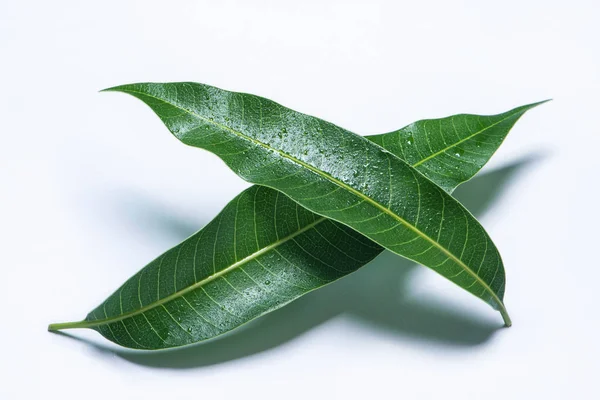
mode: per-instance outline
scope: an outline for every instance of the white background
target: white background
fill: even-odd
[[[0,243],[0,398],[122,399],[187,398],[406,398],[487,398],[597,399],[599,362],[598,259],[599,185],[600,9],[598,1],[388,1],[168,1],[1,1],[0,12]],[[515,326],[503,330],[499,313],[428,270],[385,255],[356,274],[308,296],[224,339],[170,353],[124,353],[92,331],[72,331],[82,341],[46,332],[47,323],[81,318],[144,264],[209,221],[245,184],[212,154],[181,145],[143,103],[124,95],[97,93],[102,88],[136,81],[195,81],[268,97],[296,110],[315,115],[362,134],[387,132],[419,119],[462,113],[497,113],[525,103],[551,98],[555,100],[524,115],[481,175],[458,192],[481,219],[503,255],[508,281],[505,300]]]

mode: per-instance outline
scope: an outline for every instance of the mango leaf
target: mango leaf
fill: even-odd
[[[216,219],[204,229],[152,262],[124,285],[104,303],[90,314],[84,323],[56,324],[50,328],[93,327],[110,340],[128,347],[152,349],[183,345],[210,338],[234,328],[329,282],[357,269],[381,252],[381,248],[340,224],[330,221],[325,221],[303,209],[275,191],[265,188],[253,187],[234,199]],[[236,237],[248,238],[256,235],[255,231],[245,231],[246,227],[266,224],[262,217],[267,217],[266,226],[271,227],[271,219],[275,221],[275,231],[261,230],[267,239],[256,240],[256,249],[252,254],[238,254]],[[215,263],[213,242],[220,238],[214,234],[214,224],[218,224],[216,235],[224,235],[218,248],[234,253],[227,261]],[[296,276],[298,266],[309,273],[312,278],[301,282],[297,280],[271,280],[267,274]],[[221,300],[217,304],[228,304],[240,317],[236,319],[215,307],[215,298],[228,293],[233,295]],[[512,125],[505,127],[493,127],[481,130],[480,135],[490,134],[503,139]],[[252,214],[253,223],[248,223],[249,214],[238,211],[251,209],[256,212],[257,204],[270,205],[266,213]],[[218,291],[212,282],[216,279],[234,283],[238,290],[232,287]],[[160,290],[160,276],[178,276],[173,285],[163,284]],[[238,277],[234,271],[247,273],[248,267],[252,272],[251,283]],[[293,207],[301,217],[291,218],[279,210]],[[196,273],[196,265],[206,265],[213,261],[213,271],[206,267],[204,275]],[[286,244],[289,240],[305,242],[302,249]],[[328,254],[336,256],[325,263],[317,257]],[[158,277],[142,287],[143,276]],[[258,303],[255,296],[248,295],[248,291],[263,294]],[[299,255],[302,259],[296,265],[287,262]],[[418,122],[393,133],[401,133],[420,123]],[[216,290],[212,297],[204,295],[201,291]],[[282,257],[280,252],[287,253],[287,258],[273,261],[273,257]],[[148,291],[157,293],[156,297],[145,298]],[[279,252],[268,259],[262,256],[275,251]],[[193,257],[184,249],[194,246]],[[490,157],[496,148],[487,147]],[[377,140],[392,134],[373,136]],[[415,137],[419,138],[426,131],[418,131]],[[483,117],[467,116],[474,121]],[[432,171],[424,168],[422,172],[426,175]],[[526,110],[517,109],[518,117]],[[305,241],[311,237],[317,237],[316,241]],[[229,248],[233,237],[234,249]],[[391,152],[398,149],[390,145]],[[244,246],[244,252],[248,249],[253,246]],[[458,174],[453,169],[448,174]],[[196,310],[203,309],[203,316]],[[270,269],[263,268],[266,262]],[[195,265],[191,271],[188,265]],[[244,288],[244,295],[238,288]],[[284,229],[283,235],[277,231]],[[471,177],[463,175],[465,180]]]
[[[139,98],[151,107],[175,136],[185,144],[206,149],[216,154],[236,173],[247,181],[280,191],[310,211],[348,226],[393,252],[431,268],[500,311],[507,325],[511,323],[503,303],[505,284],[504,268],[497,249],[481,225],[461,204],[404,161],[370,141],[328,122],[286,108],[274,102],[254,95],[232,92],[196,83],[176,83],[158,84],[150,83],[120,86],[108,90],[125,92]]]
[[[348,227],[312,213],[279,192],[269,188],[254,185],[233,199],[216,218],[203,229],[157,258],[131,278],[103,303],[89,314],[81,326],[95,329],[108,339],[122,346],[141,349],[159,349],[189,344],[217,336],[284,305],[300,296],[350,273],[367,263],[382,251],[381,247]]]
[[[418,121],[399,130],[384,134],[369,136],[368,139],[406,161],[439,186],[450,193],[460,184],[473,177],[487,162],[502,143],[509,131],[519,118],[528,110],[547,101],[522,106],[501,114],[488,116],[483,116],[468,114],[461,114],[439,119],[430,119]]]

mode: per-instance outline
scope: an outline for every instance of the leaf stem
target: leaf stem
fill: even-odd
[[[512,322],[510,317],[504,305],[503,304],[500,310],[499,310],[504,321],[506,327],[510,327],[512,326]]]
[[[49,325],[48,327],[48,331],[57,331],[65,329],[88,328],[95,325],[94,322],[96,321],[87,321],[83,320],[85,321],[68,322],[62,323],[54,323]]]

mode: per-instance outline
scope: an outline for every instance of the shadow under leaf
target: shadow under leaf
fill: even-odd
[[[415,298],[410,296],[410,281],[420,266],[386,251],[369,264],[352,274],[325,287],[310,293],[279,309],[227,334],[206,342],[175,349],[150,352],[121,349],[115,350],[90,342],[91,345],[102,351],[109,351],[121,358],[140,365],[159,368],[195,368],[214,365],[265,352],[292,340],[319,325],[341,314],[369,328],[391,333],[398,337],[429,341],[450,346],[474,346],[485,343],[503,324],[495,319],[484,319],[476,318],[461,310],[430,298]],[[526,166],[541,157],[531,156],[490,172],[479,175],[456,190],[454,196],[478,218],[497,200],[508,183]]]

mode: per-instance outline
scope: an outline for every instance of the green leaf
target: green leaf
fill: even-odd
[[[372,142],[376,143],[406,161],[439,186],[450,193],[460,184],[472,178],[487,162],[502,143],[509,131],[519,118],[528,110],[546,101],[522,106],[501,114],[488,116],[483,116],[468,114],[461,114],[439,119],[430,119],[418,121],[397,131],[367,137]]]
[[[89,314],[79,326],[93,328],[110,340],[125,347],[144,349],[159,349],[189,344],[217,336],[284,305],[300,296],[350,273],[367,263],[382,251],[381,247],[349,228],[310,212],[279,192],[272,189],[255,185],[243,192],[231,201],[218,216],[203,229],[157,258],[130,279],[103,303]]]
[[[88,316],[84,322],[53,325],[51,329],[74,327],[89,327],[97,330],[110,340],[127,347],[154,349],[184,345],[211,338],[245,323],[331,281],[356,270],[381,252],[382,248],[342,224],[326,220],[304,209],[276,191],[255,186],[238,196],[205,228],[155,260],[133,277]],[[502,132],[496,127],[493,134],[505,137],[510,127]],[[495,149],[486,148],[490,156]],[[422,130],[416,137],[425,134]],[[431,171],[424,169],[426,175]]]
[[[309,210],[349,226],[389,250],[431,268],[500,311],[507,325],[510,321],[503,302],[505,283],[504,267],[497,249],[481,225],[462,205],[404,161],[366,139],[325,121],[286,108],[272,101],[253,95],[226,91],[198,83],[176,83],[158,84],[150,83],[120,86],[108,90],[125,92],[139,98],[151,107],[175,136],[185,144],[206,149],[216,154],[236,173],[246,181],[279,190]]]

